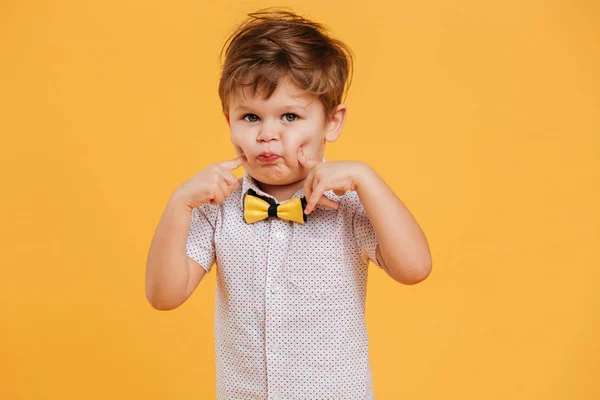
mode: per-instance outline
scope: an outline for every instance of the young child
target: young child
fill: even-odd
[[[341,101],[346,85],[351,79],[352,56],[347,45],[328,36],[322,26],[285,9],[265,9],[251,15],[230,38],[218,91],[237,158],[212,164],[179,186],[170,198],[150,246],[146,275],[146,298],[155,309],[168,310],[178,307],[189,297],[216,260],[217,267],[214,326],[217,399],[374,399],[364,311],[369,260],[382,269],[394,280],[410,285],[424,280],[431,272],[431,258],[426,238],[409,211],[373,169],[360,161],[325,161],[325,143],[339,139],[348,109]],[[245,169],[244,177],[238,180],[231,171],[243,165]]]

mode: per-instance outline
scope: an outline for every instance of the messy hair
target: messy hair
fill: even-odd
[[[341,41],[328,35],[323,25],[301,17],[289,8],[267,8],[248,14],[249,18],[242,22],[226,41],[221,50],[220,57],[225,52],[225,59],[222,66],[219,91],[223,112],[229,114],[229,100],[242,92],[244,87],[251,86],[253,95],[260,91],[266,101],[274,93],[280,78],[287,77],[307,95],[318,98],[323,104],[326,117],[330,116],[338,105],[342,103],[344,94],[349,88],[352,80],[353,58],[351,49]]]

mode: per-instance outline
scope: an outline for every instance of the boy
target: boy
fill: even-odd
[[[264,11],[255,13],[232,36],[223,67],[219,92],[237,158],[210,165],[181,185],[170,198],[150,246],[146,277],[146,295],[151,306],[165,311],[179,306],[188,298],[215,261],[218,265],[214,325],[217,377],[217,399],[374,399],[364,312],[368,262],[373,262],[399,283],[414,284],[429,276],[431,259],[426,238],[408,210],[373,169],[359,161],[324,161],[324,143],[335,141],[341,133],[347,110],[341,101],[353,59],[344,44],[327,36],[321,26],[287,11]],[[230,171],[244,165],[244,177],[238,180]]]

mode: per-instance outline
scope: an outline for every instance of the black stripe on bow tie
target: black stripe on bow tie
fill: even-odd
[[[305,223],[307,220],[307,216],[304,211],[306,209],[307,201],[305,197],[303,197],[305,196],[301,197],[301,201],[303,213],[303,219]]]
[[[270,204],[268,210],[268,216],[271,217],[277,217],[277,209],[279,205],[280,204]]]

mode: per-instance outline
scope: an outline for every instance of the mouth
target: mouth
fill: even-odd
[[[264,163],[271,163],[279,159],[281,157],[280,156],[274,153],[268,152],[263,152],[257,156],[257,160]]]

